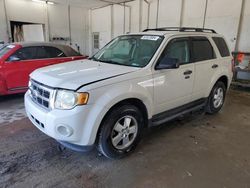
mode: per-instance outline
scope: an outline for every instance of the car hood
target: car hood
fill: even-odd
[[[61,88],[73,90],[76,90],[81,87],[84,86],[111,78],[117,77],[140,69],[140,68],[125,66],[111,64],[93,61],[91,60],[80,60],[44,67],[37,70],[31,73],[30,77],[34,80],[39,82],[45,85],[56,88]]]

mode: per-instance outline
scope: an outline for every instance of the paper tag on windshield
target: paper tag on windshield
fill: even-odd
[[[154,36],[144,35],[146,36],[142,36],[141,39],[144,40],[151,40],[155,41],[159,39],[159,36]]]

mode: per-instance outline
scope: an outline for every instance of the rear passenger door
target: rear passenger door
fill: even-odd
[[[190,56],[190,39],[186,37],[182,37],[178,38],[175,38],[169,41],[167,45],[161,55],[157,63],[158,65],[164,57],[177,59],[180,64],[179,68],[167,69],[159,70],[155,70],[153,75],[154,81],[154,99],[155,109],[154,113],[158,114],[163,112],[174,108],[179,107],[190,102],[193,88],[194,78],[195,77],[194,73],[194,65],[191,61]]]
[[[216,59],[216,55],[213,47],[210,40],[206,37],[193,37],[191,38],[192,58],[192,62],[194,63],[195,69],[195,77],[193,93],[192,98],[193,101],[199,99],[207,97],[206,94],[212,80],[213,76],[218,69],[219,67],[219,63]]]

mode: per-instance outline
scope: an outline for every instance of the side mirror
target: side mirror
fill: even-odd
[[[13,62],[20,61],[20,58],[14,55],[12,56],[10,56],[8,60],[9,62]]]
[[[175,58],[164,57],[156,67],[156,70],[167,69],[175,69],[179,68],[180,64],[179,65],[179,60]]]

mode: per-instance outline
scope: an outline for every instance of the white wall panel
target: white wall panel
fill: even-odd
[[[111,6],[107,6],[107,7],[102,8],[91,11],[92,17],[91,15],[92,32],[99,32],[100,34],[100,48],[102,47],[111,40]]]
[[[157,0],[152,0],[151,2],[150,0],[150,5],[149,20],[149,28],[155,28],[157,27],[156,23],[157,15]]]
[[[240,17],[241,4],[242,0],[209,0],[208,3],[206,20],[205,25],[205,27],[215,29],[218,33],[223,34],[226,38],[231,50],[234,50],[236,42],[235,38],[237,37],[238,26]]]
[[[148,28],[148,4],[147,3],[143,1],[142,4],[142,26],[141,30],[143,30],[147,28]]]
[[[181,5],[182,1],[183,0],[160,0],[159,3],[159,14],[158,27],[179,26],[180,26]]]
[[[131,6],[129,9],[129,7],[125,7],[125,33],[130,32],[131,26],[131,19],[130,21],[131,15],[131,8],[132,10]]]
[[[49,18],[50,32],[50,36],[51,38],[56,37],[61,37],[65,38],[69,37],[69,27],[68,6],[66,5],[57,4],[55,5],[49,5],[48,9],[49,11]],[[60,43],[69,44],[69,41],[65,41],[67,42],[62,42]]]
[[[124,8],[124,6],[120,5],[115,5],[113,6],[113,10],[114,28],[113,38],[118,36],[124,34],[124,30],[125,32],[125,33],[129,31],[129,16],[130,12],[128,7],[125,6],[125,9]],[[124,17],[125,16],[125,25],[124,22]],[[124,9],[125,11],[125,15],[124,12]]]
[[[206,0],[184,0],[183,11],[183,15],[182,26],[187,27],[203,27],[203,23],[204,15],[205,10]]]
[[[43,25],[41,24],[29,24],[27,25],[23,25],[23,38],[25,42],[43,42],[45,41],[44,34]]]
[[[44,3],[39,3],[30,1],[20,0],[6,0],[6,6],[9,20],[18,21],[28,22],[37,23],[46,23],[46,13],[45,8],[46,4]]]
[[[6,23],[6,19],[4,11],[4,4],[3,0],[0,0],[0,41],[8,42],[7,27]]]
[[[113,14],[114,24],[113,28],[114,28],[113,38],[114,38],[124,33],[124,7],[120,5],[113,5],[113,12],[114,10]]]
[[[131,30],[132,34],[134,32],[139,32],[139,0],[135,0],[137,1],[131,1],[133,2],[126,3],[126,5],[131,6]]]
[[[88,11],[85,9],[77,7],[72,7],[72,5],[70,9],[71,27],[71,39],[72,47],[77,50],[77,46],[81,47],[80,48],[80,52],[84,54],[87,54],[87,49],[88,39],[87,41],[88,36],[87,25]]]
[[[239,51],[250,52],[250,39],[249,35],[250,31],[250,0],[246,0],[245,2],[245,6],[243,11],[244,11],[242,23],[241,31],[239,39],[239,44],[238,49]]]

